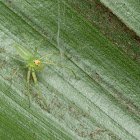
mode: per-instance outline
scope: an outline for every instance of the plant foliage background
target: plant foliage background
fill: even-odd
[[[139,112],[140,98],[140,80],[139,53],[140,51],[139,32],[130,31],[125,25],[126,21],[121,22],[106,8],[97,0],[88,1],[72,0],[43,0],[37,1],[27,0],[2,0],[0,3],[0,43],[1,41],[0,51],[14,56],[18,56],[13,47],[13,43],[18,43],[28,49],[29,45],[24,37],[24,33],[33,51],[37,42],[44,38],[43,42],[38,48],[38,55],[54,52],[67,55],[48,57],[49,60],[52,60],[74,70],[76,74],[76,78],[69,72],[57,67],[48,65],[42,71],[37,73],[39,85],[50,110],[50,114],[46,111],[36,89],[32,79],[30,82],[31,104],[30,109],[27,97],[26,77],[27,69],[21,70],[17,73],[10,88],[10,80],[11,76],[18,67],[24,65],[19,62],[12,59],[2,53],[0,55],[1,62],[0,67],[0,139],[57,139],[61,140],[66,139],[81,139],[85,140],[96,139],[114,139],[133,140],[140,138]],[[134,30],[139,22],[139,16],[137,16],[137,24],[132,23],[130,28]],[[132,11],[137,13],[139,9]],[[139,4],[137,0],[135,2]],[[120,19],[122,18],[118,15]]]

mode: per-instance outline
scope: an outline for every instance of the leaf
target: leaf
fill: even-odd
[[[140,64],[140,43],[139,38],[134,31],[130,30],[125,24],[121,22],[121,20],[116,17],[112,12],[99,1],[97,0],[90,1],[72,0],[74,1],[69,1],[69,2],[74,9],[75,9],[90,22],[99,29],[102,33],[106,35],[106,37],[110,40],[120,48],[130,57],[135,61]]]
[[[139,28],[140,24],[140,14],[139,16],[140,10],[140,1],[138,0],[116,0],[118,1],[112,0],[101,0],[101,2],[102,2],[116,15],[130,28],[136,32],[136,34],[140,36],[140,32]]]
[[[31,107],[29,108],[27,96],[26,77],[27,69],[23,69],[17,73],[15,78],[11,87],[10,86],[10,80],[11,76],[18,67],[24,65],[1,53],[0,58],[1,58],[0,71],[1,75],[0,80],[0,95],[0,105],[1,109],[0,122],[1,127],[0,136],[1,139],[60,139],[58,140],[69,139],[123,139],[139,139],[140,135],[139,114],[138,109],[140,98],[140,81],[139,66],[130,58],[102,34],[98,29],[72,8],[66,0],[61,1],[47,1],[43,0],[25,1],[26,0],[20,1],[15,0],[11,1],[5,1],[0,2],[0,22],[0,33],[1,51],[13,56],[18,56],[12,44],[17,43],[23,46],[27,49],[31,49],[34,53],[34,46],[43,38],[45,38],[44,42],[38,47],[38,55],[42,55],[46,53],[63,53],[67,56],[58,56],[48,57],[47,60],[52,60],[74,70],[76,74],[77,78],[74,77],[72,73],[60,68],[56,66],[47,65],[44,70],[37,74],[39,85],[46,102],[50,108],[50,114],[45,110],[42,102],[39,97],[38,93],[32,79],[30,80]],[[25,39],[23,33],[24,33],[27,39]],[[27,40],[29,41],[30,45],[28,45]]]

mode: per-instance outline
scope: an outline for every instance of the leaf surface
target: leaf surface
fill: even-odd
[[[87,139],[129,139],[134,140],[140,138],[139,111],[138,107],[140,104],[140,72],[140,67],[129,57],[115,45],[94,26],[69,5],[68,1],[64,0],[60,2],[55,0],[47,1],[43,0],[25,1],[26,0],[20,1],[15,0],[11,1],[3,0],[0,3],[0,38],[1,46],[0,51],[16,57],[20,58],[14,49],[13,44],[16,43],[23,46],[34,53],[34,46],[43,38],[45,39],[38,48],[38,56],[44,55],[46,53],[60,53],[65,55],[56,55],[45,58],[48,60],[52,60],[60,64],[73,70],[77,76],[76,79],[72,73],[56,66],[48,65],[40,72],[36,72],[37,74],[39,86],[47,104],[50,108],[50,114],[45,110],[32,79],[30,80],[31,108],[29,105],[27,95],[26,79],[27,75],[27,69],[20,70],[14,79],[11,88],[10,85],[10,80],[11,76],[19,66],[25,65],[24,64],[7,56],[3,53],[0,54],[1,63],[0,64],[0,105],[1,109],[0,122],[1,130],[0,135],[1,139],[60,139],[58,140],[69,139]],[[26,39],[23,37],[25,33]],[[30,45],[27,44],[27,39]]]
[[[138,0],[116,0],[118,1],[114,0],[101,0],[101,2],[102,2],[116,15],[130,28],[134,30],[137,34],[138,35],[140,36],[140,29],[139,31],[140,23],[140,1]]]

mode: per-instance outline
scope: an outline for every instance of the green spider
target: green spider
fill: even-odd
[[[35,47],[34,55],[33,55],[26,49],[22,46],[18,44],[15,44],[14,47],[16,51],[22,59],[17,58],[8,54],[5,54],[12,58],[21,62],[23,62],[27,64],[18,68],[17,69],[14,73],[11,78],[11,82],[12,80],[17,72],[18,72],[19,69],[28,68],[27,77],[27,92],[29,103],[30,105],[29,88],[29,84],[31,73],[33,78],[33,79],[40,96],[41,99],[46,107],[48,108],[48,107],[45,101],[41,92],[38,84],[37,79],[35,72],[35,70],[39,71],[39,73],[41,69],[44,69],[45,64],[56,65],[67,70],[72,72],[74,74],[75,78],[76,76],[73,70],[66,67],[64,67],[60,64],[58,64],[52,61],[46,60],[42,60],[45,58],[52,55],[56,55],[57,53],[44,54],[44,55],[40,57],[36,57],[37,53],[37,48],[42,41],[42,39]]]

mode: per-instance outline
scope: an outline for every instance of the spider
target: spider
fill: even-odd
[[[37,53],[37,48],[42,41],[43,39],[35,46],[35,49],[34,54],[31,54],[30,51],[29,51],[22,46],[18,44],[14,44],[14,47],[16,51],[18,54],[22,59],[20,59],[16,57],[12,56],[8,54],[5,54],[8,56],[12,58],[21,62],[27,63],[25,65],[18,68],[16,70],[13,74],[11,78],[11,82],[15,75],[18,71],[18,70],[26,68],[28,68],[27,75],[27,94],[29,102],[29,106],[30,105],[30,101],[29,84],[31,75],[32,75],[35,85],[39,93],[39,95],[45,106],[48,108],[48,107],[44,99],[40,89],[37,81],[37,77],[35,72],[36,70],[40,72],[41,69],[44,69],[45,65],[45,64],[56,65],[62,68],[63,68],[68,71],[70,71],[74,74],[75,78],[76,76],[73,70],[66,67],[64,67],[60,64],[58,64],[52,61],[48,60],[44,60],[44,58],[45,58],[52,55],[58,55],[58,53],[53,53],[45,54],[39,57],[36,57]]]

